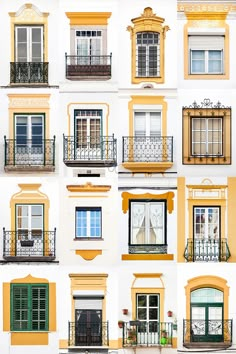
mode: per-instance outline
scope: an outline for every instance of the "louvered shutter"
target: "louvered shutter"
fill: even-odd
[[[144,112],[135,112],[134,121],[134,130],[135,136],[142,136],[146,135],[146,113]]]
[[[75,301],[75,309],[88,310],[102,310],[102,299],[96,299],[86,298],[82,299],[76,298]]]
[[[33,286],[31,290],[32,302],[32,330],[40,331],[43,330],[47,330],[47,322],[48,310],[47,291],[47,287],[45,286]]]
[[[161,134],[161,113],[159,112],[150,112],[150,136],[160,136]]]
[[[16,50],[16,62],[27,62],[28,58],[28,54],[27,52],[28,50],[27,45],[28,35],[27,28],[25,27],[16,27],[15,32],[15,36],[16,44],[15,42]]]
[[[203,35],[205,36],[196,35],[192,35],[190,36],[189,37],[189,49],[192,50],[223,50],[224,48],[224,36],[218,36],[220,35],[215,36],[211,35],[212,36]]]
[[[28,330],[29,328],[29,314],[28,293],[28,287],[26,286],[13,286],[12,293],[12,327],[11,325],[12,330]]]

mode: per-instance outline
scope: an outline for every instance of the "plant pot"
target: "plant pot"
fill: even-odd
[[[165,337],[161,337],[160,344],[163,345],[167,344],[167,338]]]
[[[168,311],[167,313],[168,317],[172,317],[173,313],[172,311]]]
[[[21,240],[20,243],[22,247],[33,247],[34,243],[34,240]]]
[[[128,314],[128,309],[122,309],[123,314],[126,315]]]
[[[118,322],[118,326],[119,328],[123,328],[124,324],[124,322]]]

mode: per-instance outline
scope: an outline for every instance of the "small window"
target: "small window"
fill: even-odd
[[[77,207],[76,210],[76,226],[75,235],[76,239],[85,238],[101,238],[102,234],[101,229],[101,207],[88,207],[90,208]]]
[[[144,200],[139,201],[130,201],[130,231],[129,229],[130,234],[129,243],[130,253],[144,253],[148,252],[157,253],[167,253],[166,240],[166,201]]]
[[[48,315],[49,311],[48,304],[48,284],[11,284],[11,331],[48,331]]]
[[[188,37],[189,42],[190,62],[190,74],[224,74],[224,65],[223,61],[224,55],[224,36],[202,36],[192,35]]]

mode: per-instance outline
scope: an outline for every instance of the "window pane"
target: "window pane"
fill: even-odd
[[[156,295],[150,295],[149,298],[149,306],[153,307],[157,307],[158,305],[158,296]]]
[[[141,307],[146,307],[147,305],[147,297],[144,295],[138,295],[138,306]]]
[[[136,36],[136,75],[140,77],[159,76],[160,74],[160,54],[159,37],[159,33],[149,32],[143,32],[141,33],[137,33]]]

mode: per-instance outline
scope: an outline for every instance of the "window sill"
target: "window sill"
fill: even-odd
[[[187,79],[204,80],[210,80],[208,79],[217,80],[222,80],[229,79],[229,75],[227,74],[188,74],[183,78]]]
[[[121,165],[126,169],[128,169],[132,171],[133,172],[157,172],[163,172],[172,167],[173,166],[173,162],[126,162]]]
[[[202,157],[196,156],[189,156],[183,158],[183,164],[186,165],[230,165],[231,163],[231,157],[229,156],[219,156],[221,157],[213,156],[200,156]]]
[[[80,237],[72,239],[75,241],[90,241],[88,242],[93,241],[104,241],[104,238],[98,237],[97,238],[93,237]]]
[[[146,261],[165,260],[165,261],[174,260],[174,254],[122,254],[121,259],[125,261],[135,261],[137,260],[142,261],[142,260]]]

